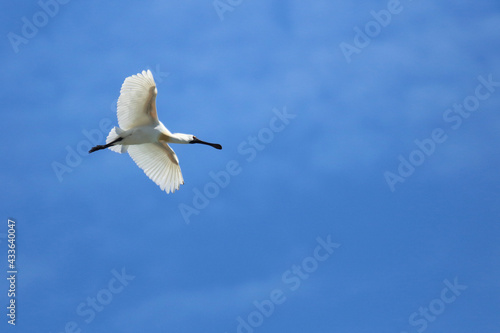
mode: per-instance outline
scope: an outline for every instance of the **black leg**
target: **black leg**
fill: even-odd
[[[113,146],[115,143],[120,141],[124,139],[120,137],[115,140],[105,145],[97,145],[89,150],[89,154],[90,153],[100,150],[108,148],[111,146]]]

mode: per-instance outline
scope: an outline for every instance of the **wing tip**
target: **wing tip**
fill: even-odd
[[[134,146],[129,146],[128,153],[132,159],[151,181],[153,181],[160,189],[168,194],[180,189],[180,185],[184,185],[184,181],[181,170],[179,165],[172,162],[169,155],[169,151],[163,146],[157,144],[150,143],[146,144]],[[164,154],[163,159],[157,150],[159,148]]]

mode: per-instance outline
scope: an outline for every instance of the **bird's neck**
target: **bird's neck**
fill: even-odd
[[[169,142],[174,143],[183,144],[187,144],[192,140],[192,136],[187,134],[179,133],[172,133],[170,136]]]

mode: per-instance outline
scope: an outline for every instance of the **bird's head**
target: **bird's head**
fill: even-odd
[[[219,144],[211,143],[200,140],[195,136],[190,134],[177,133],[173,133],[175,134],[170,135],[169,142],[175,143],[186,144],[194,144],[196,143],[208,145],[220,150],[223,147]]]

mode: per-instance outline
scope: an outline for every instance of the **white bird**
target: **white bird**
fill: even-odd
[[[163,190],[169,193],[179,189],[184,182],[177,156],[167,143],[192,144],[197,143],[209,145],[217,149],[222,149],[221,145],[202,141],[190,134],[172,133],[159,121],[155,103],[157,90],[152,73],[148,70],[126,78],[121,88],[120,94],[117,105],[117,115],[119,127],[114,127],[107,137],[105,145],[98,145],[90,149],[89,153],[106,148],[119,153],[128,152],[132,159],[145,173],[151,179]]]

